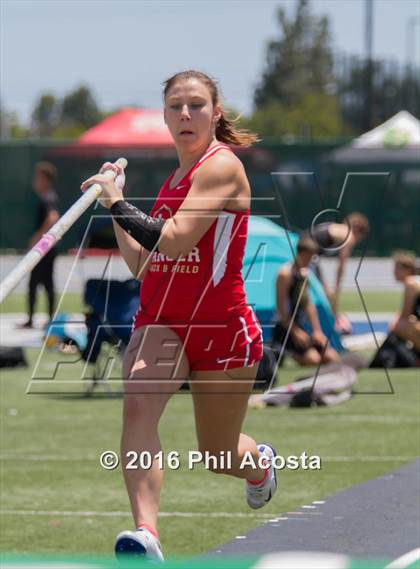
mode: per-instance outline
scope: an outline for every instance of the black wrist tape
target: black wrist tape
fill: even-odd
[[[110,210],[112,216],[118,224],[123,229],[134,239],[148,251],[152,251],[156,246],[160,238],[162,228],[166,220],[149,216],[131,204],[123,200],[115,202],[111,207]]]

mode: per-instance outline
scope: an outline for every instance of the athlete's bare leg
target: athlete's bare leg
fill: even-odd
[[[340,363],[341,359],[339,355],[333,348],[329,347],[325,350],[325,351],[322,356],[322,362],[323,364],[332,363]]]
[[[299,354],[295,352],[292,352],[293,359],[302,366],[318,366],[321,362],[321,356],[319,352],[314,348],[308,348],[303,354]]]
[[[252,454],[254,464],[258,464],[259,454],[255,440],[241,432],[242,425],[245,417],[249,398],[255,379],[258,366],[242,368],[237,368],[226,371],[195,371],[191,373],[190,385],[193,397],[196,428],[199,451],[220,457],[223,450],[226,457],[229,452],[232,459],[231,468],[210,468],[215,472],[231,475],[253,481],[260,480],[264,477],[265,471],[261,468],[254,469],[249,465],[241,469],[240,464],[247,450]],[[219,460],[218,467],[222,466]]]
[[[412,315],[407,318],[402,318],[400,317],[394,326],[394,331],[397,336],[403,340],[412,342],[416,351],[420,352],[420,320],[417,319],[415,315]]]
[[[333,363],[340,363],[340,357],[338,353],[332,348],[328,347],[322,355],[314,348],[310,348],[303,354],[292,353],[293,358],[302,366],[317,366],[322,363],[322,364]]]
[[[129,471],[126,467],[129,460],[126,456],[127,451],[134,451],[139,454],[143,451],[150,452],[154,457],[161,449],[158,431],[158,423],[165,407],[172,395],[176,393],[189,374],[189,365],[186,356],[182,354],[182,344],[176,333],[165,327],[148,326],[137,329],[133,334],[125,354],[123,368],[124,384],[123,425],[121,448],[121,462],[136,528],[145,523],[156,529],[161,487],[163,479],[163,470],[159,469],[158,461],[154,461],[150,470],[138,468]]]

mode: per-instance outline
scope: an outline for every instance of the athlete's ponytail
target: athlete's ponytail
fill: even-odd
[[[179,80],[187,80],[193,78],[198,80],[207,86],[210,92],[212,100],[214,106],[219,105],[222,111],[222,115],[217,124],[215,134],[218,141],[238,146],[247,147],[252,145],[260,140],[257,135],[245,129],[237,127],[235,123],[237,122],[239,117],[233,120],[227,116],[222,104],[221,104],[217,82],[207,75],[199,71],[193,70],[189,70],[175,74],[164,82],[164,96],[165,98],[172,86]]]
[[[251,132],[248,130],[237,127],[235,123],[239,120],[239,118],[233,119],[226,117],[226,111],[222,109],[222,115],[218,122],[216,129],[216,137],[219,141],[238,146],[248,147],[260,140],[256,134]]]

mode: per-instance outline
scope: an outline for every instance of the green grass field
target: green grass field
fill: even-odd
[[[182,466],[177,470],[167,469],[161,504],[160,532],[165,554],[171,557],[199,554],[241,534],[271,518],[397,468],[419,455],[419,430],[420,376],[417,370],[391,372],[393,394],[383,370],[365,370],[359,374],[358,392],[366,392],[337,407],[305,409],[268,408],[263,410],[249,410],[243,430],[258,440],[271,442],[282,456],[306,454],[321,456],[321,470],[283,470],[278,473],[280,488],[274,500],[264,509],[254,512],[245,503],[243,481],[207,472],[202,466],[187,470],[188,451],[196,449],[192,402],[187,391],[174,396],[167,408],[160,429],[164,452],[178,451]],[[110,555],[116,533],[132,526],[120,468],[108,472],[99,465],[99,455],[106,450],[118,451],[121,423],[121,397],[104,397],[100,388],[94,398],[83,397],[88,381],[80,382],[82,366],[77,357],[45,351],[36,368],[39,350],[26,350],[29,367],[1,373],[1,460],[0,543],[1,551],[22,554],[67,554]],[[369,294],[369,301],[379,311],[393,310],[399,302],[398,294]],[[288,383],[300,373],[289,361],[280,373],[281,383]],[[8,299],[3,312],[23,310],[22,296],[14,295]],[[346,299],[346,310],[361,310],[354,295]],[[78,298],[69,296],[66,311],[79,311]],[[30,394],[26,393],[34,369],[36,378],[46,378],[31,385]],[[118,391],[119,381],[111,381],[112,390]],[[119,378],[119,363],[112,376]],[[22,526],[25,532],[25,541],[21,537]],[[58,372],[53,371],[60,360]]]
[[[191,471],[187,469],[187,453],[196,448],[191,398],[186,392],[175,396],[170,403],[161,424],[161,436],[165,451],[178,450],[181,460],[180,470],[167,470],[161,505],[160,531],[166,554],[173,556],[185,556],[199,553],[235,537],[267,519],[394,469],[411,460],[419,453],[419,430],[418,415],[420,388],[419,374],[414,371],[395,371],[391,376],[395,394],[359,395],[339,407],[298,410],[273,408],[249,411],[244,430],[258,440],[269,440],[283,456],[305,452],[321,456],[322,470],[279,471],[280,490],[268,507],[255,513],[245,505],[243,481],[210,473],[199,467]],[[2,551],[21,553],[69,553],[110,554],[116,532],[132,526],[120,469],[106,472],[99,464],[99,455],[106,450],[118,451],[121,420],[121,399],[100,397],[86,398],[79,396],[74,388],[74,396],[25,394],[38,351],[28,350],[30,364],[29,368],[2,372],[1,385],[2,447],[1,478],[2,483],[0,530]],[[383,371],[365,371],[360,374],[359,391],[382,392],[390,390]],[[59,355],[50,353],[42,359],[38,374],[48,377]],[[65,366],[62,377],[76,379],[80,373],[80,363]],[[284,383],[296,375],[296,369],[290,366],[280,375]],[[19,536],[23,524],[25,528],[25,542]],[[54,380],[49,380],[50,391],[54,391]],[[231,517],[213,517],[225,512]],[[69,363],[75,357],[67,356]]]
[[[390,312],[396,311],[400,307],[401,301],[401,294],[397,291],[362,291],[363,296],[367,309],[371,312],[379,311]],[[340,305],[340,309],[344,312],[352,311],[359,312],[363,312],[363,305],[357,291],[343,291],[341,296]],[[60,307],[61,312],[82,312],[86,309],[83,304],[81,294],[75,293],[67,293],[63,298]],[[1,307],[1,313],[24,312],[26,308],[26,298],[24,294],[13,294],[8,297]],[[45,295],[39,295],[39,303],[37,307],[38,311],[43,312],[47,312],[47,308]]]

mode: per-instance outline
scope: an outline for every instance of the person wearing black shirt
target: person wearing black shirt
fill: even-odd
[[[58,199],[54,186],[57,174],[56,168],[50,162],[40,162],[36,164],[33,180],[33,188],[38,198],[38,203],[36,211],[35,227],[35,231],[29,242],[29,246],[31,249],[59,218]],[[56,249],[54,246],[31,272],[30,277],[28,295],[28,320],[21,326],[25,328],[33,328],[33,317],[37,293],[38,285],[43,285],[46,291],[48,300],[48,308],[50,319],[52,319],[55,305],[54,274],[54,264],[56,256]]]
[[[390,332],[392,332],[400,339],[411,344],[420,358],[420,279],[415,256],[407,252],[399,251],[393,255],[394,263],[394,275],[396,280],[404,285],[404,296],[401,310],[393,319],[390,325]]]
[[[301,365],[316,365],[340,361],[338,353],[328,345],[328,341],[322,331],[315,306],[310,299],[308,277],[313,257],[319,250],[318,246],[309,236],[302,236],[298,242],[296,256],[294,262],[283,265],[277,276],[276,287],[277,320],[273,331],[273,345],[282,346],[286,342],[286,348],[294,359]]]

